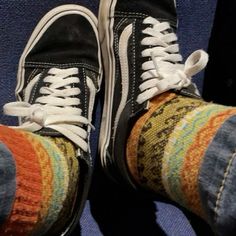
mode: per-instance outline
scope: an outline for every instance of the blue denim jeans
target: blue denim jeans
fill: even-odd
[[[233,116],[226,121],[221,127],[212,141],[206,153],[200,170],[199,181],[199,187],[202,203],[206,212],[211,225],[216,234],[224,236],[236,235],[236,164],[236,116]]]
[[[13,203],[14,203],[16,187],[16,173],[15,162],[11,153],[4,144],[0,142],[0,223],[2,223],[9,215],[12,208]]]

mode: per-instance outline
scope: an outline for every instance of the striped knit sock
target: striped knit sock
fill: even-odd
[[[66,159],[67,164],[69,168],[69,183],[67,195],[65,201],[63,202],[63,206],[59,214],[57,221],[55,221],[48,233],[48,235],[56,235],[56,232],[60,232],[63,228],[63,227],[70,217],[72,212],[72,208],[74,200],[74,196],[75,196],[77,190],[78,182],[79,164],[76,158],[75,159],[76,155],[75,149],[71,142],[63,138],[50,138],[50,140],[54,142],[61,151]]]
[[[168,197],[200,216],[207,219],[206,213],[202,203],[199,188],[199,174],[206,158],[207,152],[222,126],[229,121],[231,117],[236,116],[236,108],[228,107],[207,103],[203,101],[185,97],[168,92],[154,98],[150,103],[150,110],[137,121],[132,130],[127,145],[127,163],[131,174],[136,182],[143,187],[154,192]]]
[[[0,235],[38,235],[42,235],[52,230],[56,232],[60,231],[64,223],[69,219],[71,207],[73,209],[73,203],[78,180],[79,166],[78,162],[76,158],[75,147],[68,141],[63,138],[55,138],[43,137],[27,132],[12,129],[4,126],[0,126],[0,140],[9,150],[15,162],[16,175],[15,195],[10,213],[6,218],[0,229]]]

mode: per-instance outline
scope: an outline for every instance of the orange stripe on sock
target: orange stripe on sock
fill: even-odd
[[[0,235],[11,235],[24,236],[29,234],[38,220],[39,213],[42,201],[42,177],[39,162],[30,142],[19,132],[4,126],[0,126],[0,139],[9,149],[12,153],[15,159],[16,163],[16,168],[17,184],[15,200],[11,214],[4,224],[0,228]]]
[[[225,111],[220,113],[216,116],[212,117],[209,121],[198,133],[193,144],[190,147],[187,153],[181,172],[182,191],[183,191],[187,203],[187,207],[195,213],[205,218],[205,214],[202,209],[201,204],[200,197],[198,189],[198,179],[201,163],[208,146],[215,136],[217,131],[220,127],[225,121],[227,119],[231,116],[236,114],[236,109],[228,109]]]
[[[42,192],[42,202],[41,209],[39,213],[39,217],[38,222],[39,224],[43,222],[41,221],[45,218],[48,213],[48,211],[50,203],[52,197],[53,187],[53,172],[51,164],[50,157],[47,152],[44,148],[42,144],[36,139],[34,137],[31,133],[25,132],[21,132],[24,137],[30,142],[34,150],[37,155],[41,169],[42,179],[42,187],[43,185]]]

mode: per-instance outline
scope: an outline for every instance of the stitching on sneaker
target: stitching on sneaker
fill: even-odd
[[[134,102],[135,98],[134,97],[135,93],[136,81],[136,70],[135,72],[136,64],[136,53],[135,40],[136,24],[136,20],[135,18],[133,25],[133,30],[132,37],[133,35],[132,39],[133,47],[132,46],[133,50],[132,49],[133,53],[133,69],[134,67],[133,74],[132,88],[131,92],[131,99],[132,115],[134,112]]]
[[[90,71],[91,75],[95,82],[96,86],[98,86],[98,82],[99,84],[96,74],[92,71]]]
[[[88,103],[87,99],[88,93],[86,80],[86,76],[84,68],[82,68],[83,78],[84,87],[85,95],[84,96],[85,98],[84,103],[85,101],[84,108],[84,112],[85,114],[83,115],[87,117],[88,113],[87,107]]]
[[[148,17],[148,15],[142,13],[138,13],[130,12],[117,11],[115,15],[116,16],[117,15],[121,15],[129,17],[131,14],[131,16],[142,17],[143,18],[144,17]]]
[[[35,76],[38,70],[38,68],[36,68],[36,70],[35,68],[29,76],[27,80],[27,85],[29,83],[31,79]]]
[[[116,25],[115,30],[116,31],[118,31],[120,29],[121,25],[125,23],[127,20],[127,18],[122,18],[124,19],[121,19],[119,23]]]
[[[236,150],[232,155],[229,161],[226,169],[224,173],[224,177],[220,187],[218,191],[217,198],[214,210],[215,212],[215,221],[217,221],[218,215],[219,210],[221,202],[221,198],[225,187],[226,181],[228,177],[231,170],[232,165],[234,160],[236,157]]]
[[[35,84],[35,85],[33,89],[31,98],[29,102],[30,103],[32,103],[33,99],[34,100],[36,93],[37,88],[40,80]],[[41,73],[42,75],[45,71],[45,68]]]
[[[56,66],[64,68],[62,67],[74,67],[72,66],[79,67],[77,66],[87,67],[89,69],[94,71],[94,72],[98,73],[98,69],[95,67],[91,65],[84,63],[72,63],[62,64],[50,63],[34,62],[26,62],[25,65],[25,67],[30,66],[46,66],[51,68],[52,67],[56,67]]]
[[[134,18],[134,17],[143,19],[147,17],[148,17],[150,16],[142,13],[138,13],[126,12],[117,11],[115,14],[115,17],[119,17]],[[172,20],[166,18],[162,18],[156,17],[154,18],[156,19],[162,22],[162,21],[166,21],[170,23],[170,25],[174,28],[176,28],[176,22],[175,22]]]
[[[38,70],[38,68],[34,69],[30,75],[27,80],[27,85],[29,83],[31,79],[35,76]],[[23,99],[25,99],[25,93],[23,93]],[[22,93],[22,90],[21,91]]]
[[[115,29],[114,39],[115,47],[116,54],[118,55],[119,42],[118,31],[123,24],[128,20],[127,18],[123,18],[117,25]],[[118,76],[118,73],[119,63],[116,63],[115,78],[119,77]]]

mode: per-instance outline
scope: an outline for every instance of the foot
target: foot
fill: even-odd
[[[102,165],[115,180],[120,181],[124,180],[134,186],[134,182],[127,168],[126,157],[126,145],[128,136],[133,125],[141,115],[149,109],[149,102],[152,98],[165,92],[171,90],[186,96],[199,98],[198,92],[195,86],[191,81],[191,77],[197,73],[205,67],[209,58],[206,53],[200,50],[193,53],[183,65],[182,61],[182,57],[179,52],[179,47],[177,43],[177,37],[175,33],[177,20],[174,0],[157,1],[145,0],[136,1],[114,0],[101,0],[100,4],[99,21],[99,33],[101,43],[104,62],[105,74],[105,98],[100,141],[100,149]]]
[[[90,11],[83,7],[75,5],[65,5],[54,9],[47,14],[39,23],[32,34],[20,59],[16,91],[17,102],[9,103],[4,106],[4,110],[6,114],[20,117],[20,124],[17,128],[37,133],[44,136],[65,137],[77,146],[77,154],[80,164],[82,173],[79,179],[84,180],[77,194],[77,198],[70,223],[62,234],[67,235],[78,221],[86,199],[91,178],[92,166],[93,165],[90,150],[89,140],[92,124],[92,116],[94,105],[95,96],[100,86],[102,73],[99,42],[97,30],[97,19]]]

